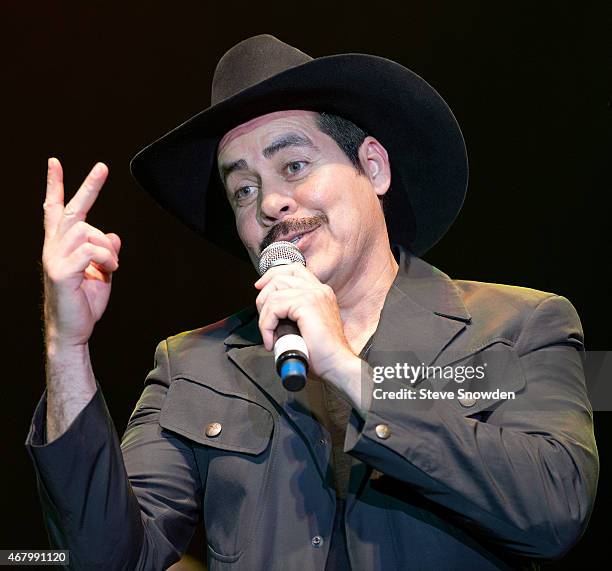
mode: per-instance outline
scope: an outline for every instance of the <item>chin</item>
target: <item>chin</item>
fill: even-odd
[[[322,283],[327,283],[331,277],[333,270],[333,265],[328,264],[320,264],[316,256],[311,256],[311,258],[307,260],[306,265],[307,269],[311,271],[314,276]]]

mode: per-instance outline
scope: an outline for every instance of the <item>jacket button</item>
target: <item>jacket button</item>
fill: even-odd
[[[459,403],[464,407],[469,407],[473,406],[476,402],[476,398],[461,398],[463,399],[459,399]]]
[[[390,436],[391,432],[389,426],[385,424],[378,424],[375,428],[375,432],[378,437],[382,439],[386,439]]]
[[[317,535],[313,537],[311,541],[313,547],[318,548],[320,548],[323,544],[323,539],[321,536]]]
[[[206,436],[211,437],[216,437],[222,430],[222,424],[218,422],[212,422],[207,425],[205,429]]]

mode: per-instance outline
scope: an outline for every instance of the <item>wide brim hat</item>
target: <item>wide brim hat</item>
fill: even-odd
[[[236,232],[234,216],[218,173],[216,157],[219,140],[231,129],[255,117],[281,110],[307,110],[331,113],[350,120],[378,140],[387,149],[391,166],[391,188],[386,194],[384,210],[390,242],[400,244],[420,257],[447,232],[462,207],[467,187],[468,165],[465,143],[459,126],[450,108],[434,88],[418,75],[396,62],[373,55],[351,53],[314,58],[270,35],[259,35],[244,40],[226,52],[217,65],[213,79],[211,105],[140,151],[130,162],[131,171],[138,184],[163,207],[196,232],[222,248],[244,259],[250,259]]]

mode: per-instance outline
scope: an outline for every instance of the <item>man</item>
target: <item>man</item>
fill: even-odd
[[[120,446],[89,360],[87,346],[93,326],[105,310],[120,245],[118,235],[104,234],[83,221],[108,173],[100,163],[65,208],[59,163],[51,159],[45,211],[45,303],[48,387],[35,413],[27,445],[37,471],[40,492],[52,546],[71,549],[71,566],[84,569],[164,569],[184,553],[200,516],[205,523],[209,569],[505,569],[535,566],[537,560],[561,557],[582,535],[591,513],[598,478],[598,459],[582,368],[583,337],[578,316],[566,298],[523,288],[454,280],[418,258],[443,235],[461,208],[467,180],[467,163],[462,136],[449,108],[428,84],[398,64],[370,56],[348,54],[315,60],[270,36],[255,36],[235,46],[220,60],[213,83],[213,105],[139,153],[131,165],[137,181],[165,207],[192,228],[236,253],[237,243],[255,264],[265,246],[280,239],[295,241],[308,263],[274,267],[257,280],[257,303],[224,320],[162,341]],[[311,372],[304,391],[289,393],[278,380],[271,351],[278,320],[288,317],[296,322],[308,348]],[[488,364],[487,386],[498,390],[452,398],[469,368],[482,372]],[[453,378],[426,378],[430,365],[452,373]],[[402,400],[411,388],[426,395],[421,403]]]

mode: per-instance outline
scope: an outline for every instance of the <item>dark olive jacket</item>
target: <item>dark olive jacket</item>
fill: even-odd
[[[489,395],[415,401],[373,398],[367,411],[352,411],[343,448],[353,459],[344,518],[348,549],[353,570],[506,569],[530,566],[530,562],[560,557],[579,539],[589,521],[596,490],[599,465],[583,371],[583,333],[574,307],[563,297],[526,288],[451,279],[439,270],[402,250],[398,275],[388,292],[364,371],[364,387],[401,393],[401,388],[459,389],[459,381],[389,379],[373,384],[374,366],[396,362],[445,367],[461,365],[488,366],[486,378],[469,382],[470,390],[502,388],[516,398]],[[282,387],[274,370],[273,355],[263,348],[254,306],[212,325],[170,337],[157,346],[154,364],[120,443],[100,389],[64,434],[48,445],[44,439],[46,394],[36,409],[26,444],[35,466],[43,512],[52,547],[71,550],[71,569],[164,570],[186,550],[199,519],[203,517],[209,570],[324,571],[336,503],[328,475],[331,457],[326,429]]]

